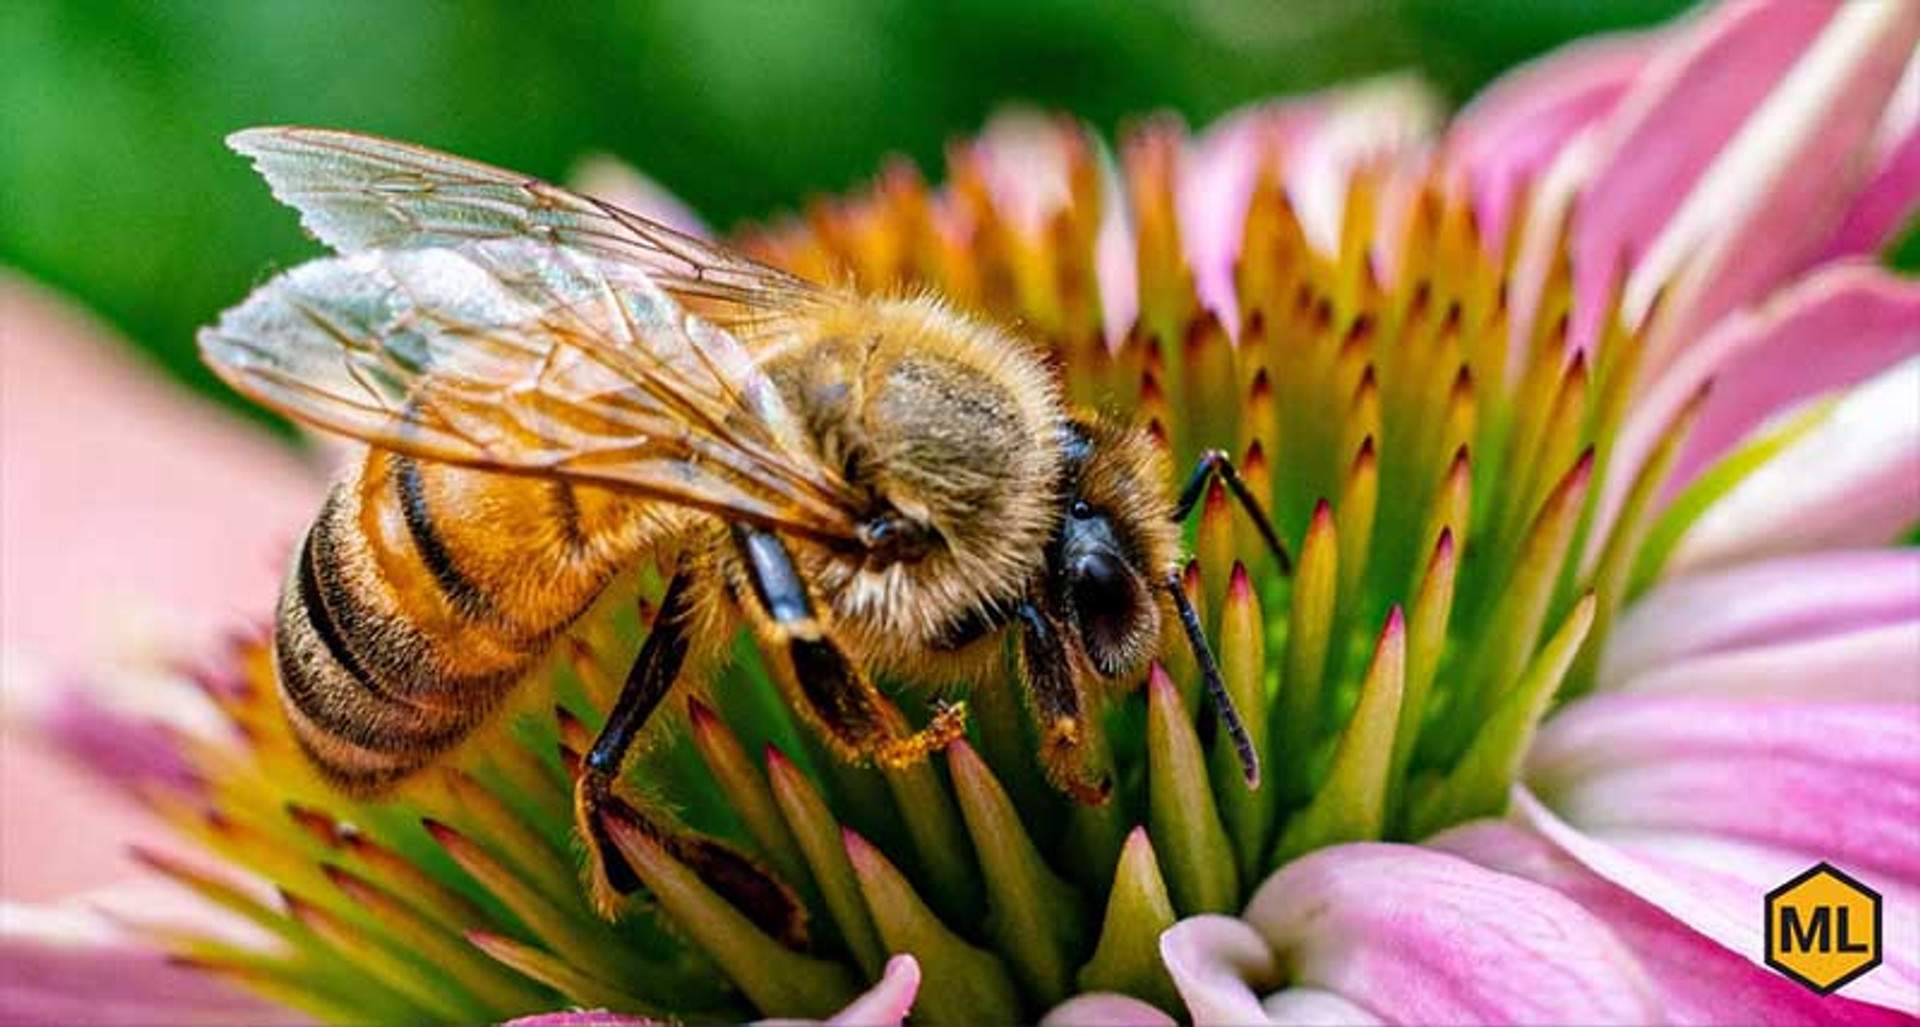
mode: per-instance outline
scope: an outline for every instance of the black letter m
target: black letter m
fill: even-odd
[[[1782,906],[1779,910],[1781,934],[1781,951],[1786,952],[1796,951],[1807,952],[1824,952],[1829,950],[1830,929],[1829,924],[1830,909],[1824,906],[1815,908],[1808,923],[1802,925],[1798,910],[1790,906]]]

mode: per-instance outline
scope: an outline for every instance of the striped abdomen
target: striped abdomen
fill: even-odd
[[[350,791],[372,792],[419,768],[470,732],[645,545],[644,516],[637,504],[616,495],[554,481],[455,469],[374,449],[355,472],[334,486],[295,559],[277,612],[276,655],[283,700],[297,739],[326,777]]]

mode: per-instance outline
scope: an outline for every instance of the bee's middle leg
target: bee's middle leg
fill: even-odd
[[[783,543],[770,533],[742,524],[733,528],[755,595],[767,617],[776,643],[785,650],[798,695],[842,757],[855,762],[870,757],[890,767],[909,765],[943,749],[964,732],[965,704],[946,705],[926,727],[915,732],[901,711],[877,689],[864,672],[852,664],[816,617],[804,583]]]
[[[614,816],[646,834],[775,936],[797,945],[804,937],[804,916],[794,895],[750,858],[721,843],[671,823],[671,818],[646,804],[616,795],[615,788],[636,740],[676,680],[688,650],[686,619],[690,581],[684,571],[671,580],[653,625],[605,723],[583,761],[575,792],[575,811],[579,833],[588,848],[591,900],[601,915],[611,917],[621,895],[637,890],[642,883],[613,843],[603,816]]]

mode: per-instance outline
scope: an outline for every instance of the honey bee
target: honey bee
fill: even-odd
[[[1178,618],[1251,783],[1258,767],[1180,581],[1180,524],[1218,473],[1285,561],[1270,523],[1222,453],[1210,453],[1176,496],[1164,453],[1139,426],[1065,406],[1039,351],[929,296],[870,296],[809,282],[615,207],[529,177],[397,142],[333,130],[264,127],[229,138],[314,236],[338,252],[275,276],[198,337],[204,360],[234,388],[274,410],[370,446],[333,488],[295,554],[278,609],[274,649],[283,705],[299,743],[324,777],[350,793],[375,796],[468,737],[623,570],[666,555],[674,568],[652,628],[575,784],[594,900],[605,911],[640,882],[609,844],[599,814],[613,803],[738,902],[766,904],[770,889],[750,859],[615,791],[630,748],[677,679],[710,675],[739,624],[750,626],[791,703],[845,759],[905,765],[945,746],[964,729],[964,704],[945,706],[919,729],[872,683],[877,673],[936,683],[974,675],[1013,637],[1049,780],[1082,802],[1103,802],[1110,785],[1085,757],[1086,713],[1093,690],[1134,684],[1159,645],[1166,616]]]

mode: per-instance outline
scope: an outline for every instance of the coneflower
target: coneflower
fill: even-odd
[[[1047,788],[1015,682],[973,682],[968,737],[927,764],[896,770],[852,767],[828,754],[786,708],[745,638],[731,670],[661,714],[670,724],[627,779],[698,828],[751,850],[807,907],[807,938],[770,937],[640,831],[610,830],[646,887],[611,924],[590,911],[571,828],[571,777],[643,636],[659,582],[642,573],[609,594],[487,732],[385,803],[347,801],[313,778],[282,722],[265,641],[247,637],[194,679],[226,719],[214,737],[101,735],[102,710],[61,722],[105,760],[148,754],[135,786],[204,855],[141,854],[149,866],[259,929],[245,941],[150,923],[139,929],[179,963],[325,1021],[492,1021],[570,1007],[547,1024],[800,1017],[951,1022],[1140,1020],[1374,1022],[1749,1020],[1920,1014],[1920,951],[1910,899],[1920,872],[1920,557],[1889,545],[1920,516],[1920,289],[1867,262],[1920,197],[1920,6],[1728,5],[1658,34],[1585,43],[1506,78],[1435,139],[1425,94],[1405,81],[1248,110],[1193,138],[1167,118],[1134,125],[1111,151],[1070,120],[1015,113],[951,149],[943,186],[893,164],[871,189],[739,238],[746,252],[809,276],[875,290],[934,290],[1050,349],[1071,397],[1149,422],[1180,465],[1215,447],[1231,452],[1296,557],[1286,575],[1216,483],[1191,534],[1187,584],[1267,773],[1251,790],[1203,704],[1191,656],[1174,644],[1137,689],[1106,697],[1100,736],[1117,787],[1105,806],[1081,806]],[[1760,965],[1761,895],[1820,859],[1849,867],[1889,895],[1886,964],[1833,997],[1817,998]]]

